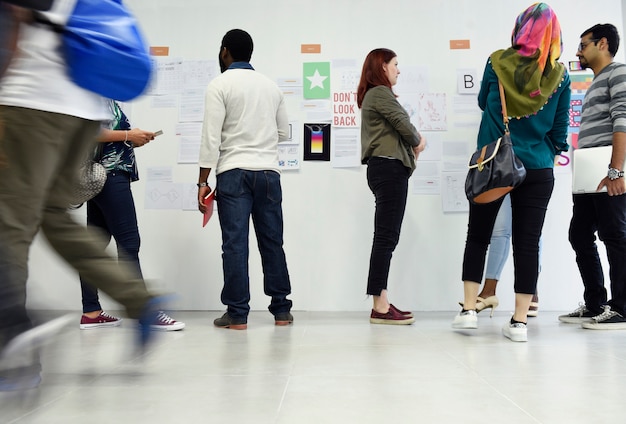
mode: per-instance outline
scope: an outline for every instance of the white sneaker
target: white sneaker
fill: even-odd
[[[154,322],[150,326],[151,330],[164,331],[176,331],[181,330],[185,327],[185,323],[174,320],[162,311],[160,311],[157,316]]]
[[[474,310],[468,310],[466,311],[462,311],[457,315],[456,315],[452,324],[452,328],[459,329],[478,329],[477,318],[477,312]]]
[[[503,327],[502,330],[503,335],[512,341],[517,342],[527,342],[527,325],[523,323],[512,323],[508,320]]]
[[[25,331],[9,341],[9,342],[0,353],[0,360],[14,356],[28,356],[32,352],[37,350],[49,342],[74,318],[73,314],[66,314]]]

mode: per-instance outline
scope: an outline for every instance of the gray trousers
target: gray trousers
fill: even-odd
[[[26,288],[29,249],[35,236],[40,229],[54,250],[93,285],[124,306],[130,318],[137,318],[148,300],[154,297],[147,291],[143,281],[136,278],[136,274],[105,252],[106,245],[97,234],[74,220],[68,211],[73,182],[76,178],[79,166],[94,147],[95,137],[99,129],[99,123],[71,116],[18,107],[0,106],[0,251],[0,326],[4,327],[4,337],[0,336],[0,345],[14,334],[7,336],[12,323],[16,328],[22,325],[11,321],[25,316]]]

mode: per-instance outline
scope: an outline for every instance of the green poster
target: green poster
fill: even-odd
[[[305,99],[323,99],[330,98],[330,62],[317,62],[315,63],[303,63],[303,95]]]

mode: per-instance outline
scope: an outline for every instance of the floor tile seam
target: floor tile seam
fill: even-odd
[[[461,357],[454,356],[450,351],[444,350],[445,355],[461,366],[461,367],[474,374],[479,375],[477,371],[472,367],[468,364],[461,360]]]
[[[484,383],[488,386],[504,399],[507,401],[521,412],[538,424],[542,424],[542,421],[537,418],[532,414],[508,396],[487,382]]]
[[[523,383],[533,379],[549,378],[550,379],[563,379],[568,378],[576,380],[580,380],[582,378],[586,378],[593,379],[610,377],[618,379],[622,377],[626,377],[626,373],[614,374],[616,373],[596,374],[591,373],[586,375],[572,374],[528,373],[513,375],[493,374],[487,375],[476,372],[475,373],[482,383],[489,384],[496,382],[516,382]]]
[[[616,360],[620,362],[626,362],[626,354],[623,356],[619,356],[614,353],[608,353],[606,352],[608,351],[597,348],[592,348],[587,351],[587,352],[597,356],[597,359],[602,359],[611,358]],[[625,346],[618,347],[623,349],[623,352],[626,351]],[[548,345],[544,347],[552,347]]]
[[[17,417],[11,421],[10,421],[5,424],[19,424],[23,419],[27,419],[34,414],[40,412],[54,404],[60,402],[64,398],[75,393],[79,389],[73,389],[62,392],[63,394],[56,395],[53,399],[51,399],[46,402],[41,404],[37,403],[37,406],[33,409],[27,411],[19,417]],[[45,387],[40,387],[34,390],[46,390]],[[40,396],[40,392],[35,395]],[[23,394],[19,394],[19,396],[23,396]]]
[[[343,344],[324,342],[325,343],[319,342],[314,343],[310,342],[311,343],[305,343],[299,344],[295,347],[301,348],[324,347],[340,347],[338,348],[357,347],[369,348],[378,347],[414,347],[418,348],[423,347],[418,343],[387,343],[369,344],[365,344],[361,342],[357,343],[341,343]],[[432,349],[429,345],[428,350]]]
[[[273,422],[276,423],[279,421],[280,417],[287,394],[291,381],[291,374],[287,379],[286,383],[285,383],[281,397],[275,412],[275,416]]]
[[[419,381],[424,381],[432,378],[438,381],[447,381],[454,382],[458,381],[459,376],[441,377],[439,373],[426,374],[422,371],[418,370],[414,372],[409,373],[404,370],[400,370],[396,372],[388,372],[390,371],[366,373],[362,372],[356,373],[337,373],[327,374],[313,373],[316,371],[305,371],[291,374],[290,378],[320,378],[324,379],[333,378],[374,378],[387,377],[401,378],[405,380],[413,378]]]

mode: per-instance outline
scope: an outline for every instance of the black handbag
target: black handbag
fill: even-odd
[[[466,195],[469,201],[475,204],[483,204],[495,201],[506,195],[523,182],[526,176],[526,170],[520,159],[515,155],[510,137],[503,86],[499,81],[499,86],[505,132],[502,137],[478,150],[471,156],[465,186]]]

